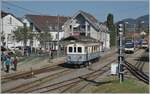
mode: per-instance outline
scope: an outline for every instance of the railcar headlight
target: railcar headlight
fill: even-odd
[[[69,55],[67,58],[67,61],[71,61],[71,57]]]

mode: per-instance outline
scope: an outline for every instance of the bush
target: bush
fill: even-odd
[[[21,50],[15,50],[16,57],[17,56],[19,57],[22,56],[22,54]]]

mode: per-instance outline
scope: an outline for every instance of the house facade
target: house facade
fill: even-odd
[[[11,13],[7,13],[3,11],[1,11],[1,18],[2,24],[1,22],[2,26],[2,33],[1,31],[2,36],[4,36],[3,44],[1,40],[1,45],[2,45],[8,48],[19,46],[23,45],[23,43],[21,42],[17,42],[15,39],[13,32],[16,30],[17,30],[18,27],[23,27],[24,25],[19,19],[12,14]]]
[[[70,36],[82,35],[85,36],[96,39],[97,40],[101,43],[101,47],[99,48],[104,49],[106,49],[104,48],[109,49],[110,47],[110,36],[108,32],[108,29],[105,24],[100,24],[98,20],[92,15],[83,11],[80,10],[74,14],[71,18],[72,19],[67,20],[64,24],[63,27],[64,33],[64,37],[66,38]]]
[[[63,24],[68,20],[68,17],[60,16],[55,16],[39,15],[26,15],[24,19],[23,20],[24,23],[26,23],[26,26],[31,28],[33,32],[38,33],[47,32],[51,34],[52,38],[51,42],[47,43],[47,47],[48,49],[50,48],[54,50],[57,50],[58,46],[57,48],[57,44],[58,40],[61,40],[63,38],[64,32],[62,28]],[[33,41],[33,45],[30,45],[36,48],[42,47],[42,46],[37,38],[35,37]],[[59,30],[58,28],[59,26]]]

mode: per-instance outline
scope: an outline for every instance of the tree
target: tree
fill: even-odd
[[[1,33],[1,40],[2,46],[5,46],[5,38],[4,34]]]
[[[107,26],[110,32],[110,46],[115,46],[116,44],[116,32],[114,23],[113,18],[113,14],[109,13],[107,17]]]
[[[41,47],[43,47],[44,45],[45,50],[46,48],[47,42],[48,44],[52,41],[52,37],[50,33],[51,32],[45,32],[47,31],[43,32],[39,32],[37,38],[40,42]],[[42,45],[43,45],[43,46],[42,46]]]
[[[27,44],[27,42],[28,40],[33,38],[32,31],[31,29],[25,26],[26,27],[18,27],[18,29],[14,31],[14,35],[17,42],[18,40],[18,42],[23,41],[24,48]]]

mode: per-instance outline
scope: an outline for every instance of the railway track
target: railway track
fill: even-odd
[[[74,70],[67,69],[65,69],[61,71],[60,72],[48,75],[36,80],[34,80],[34,81],[23,84],[20,85],[10,89],[4,91],[4,93],[7,92],[16,93],[20,93],[30,90],[32,88],[33,90],[33,88],[43,84],[51,80],[58,78],[58,77],[69,73],[73,71]]]
[[[91,72],[87,74],[76,77],[71,79],[56,83],[42,87],[41,87],[34,89],[31,90],[25,93],[37,91],[40,91],[40,93],[50,92],[56,90],[66,87],[69,87],[64,90],[60,92],[62,92],[66,91],[70,87],[79,83],[83,81],[85,81],[85,79],[92,80],[93,80],[97,77],[109,71],[110,69],[108,66],[113,62],[117,61],[115,60],[114,60],[110,62],[105,65],[99,69],[93,72]]]
[[[129,63],[128,56],[130,58],[134,55],[134,58],[136,56],[137,57],[141,57],[144,53],[145,52],[140,49],[140,51],[136,50],[135,53],[136,54],[131,55],[126,55],[126,59],[124,63],[125,69],[126,67],[128,71],[129,70],[130,73],[138,79],[142,81],[147,84],[149,84],[149,76],[144,73],[141,68],[144,66],[143,63],[139,62],[137,62],[134,64]],[[141,66],[141,67],[138,66],[142,65]]]
[[[109,71],[111,69],[107,68],[103,69],[105,68],[102,69],[104,70],[100,70],[99,73],[98,73],[94,75],[90,75],[90,77],[84,78],[79,78],[81,79],[78,83],[72,84],[70,84],[72,85],[60,91],[60,93],[81,93],[82,90],[92,83],[96,83],[95,82],[94,80],[101,76],[105,73]]]
[[[41,73],[53,71],[59,69],[65,69],[63,67],[57,66],[49,66],[39,69],[31,70],[23,72],[16,74],[11,75],[2,77],[1,79],[1,83],[3,84],[8,82],[11,81],[19,79],[24,79],[31,78],[35,75],[41,74]]]
[[[60,93],[66,92],[70,89],[74,87],[76,85],[82,82],[84,82],[88,80],[93,80],[102,75],[110,70],[108,67],[110,64],[117,61],[116,59],[112,59],[114,58],[114,54],[110,53],[112,55],[107,55],[107,57],[105,57],[106,61],[104,60],[105,61],[101,60],[106,63],[107,62],[109,62],[99,69],[84,75],[79,76],[71,79],[67,80],[52,84],[49,84],[45,86],[40,85],[44,83],[45,83],[53,79],[55,79],[63,75],[70,73],[70,72],[66,70],[66,74],[64,69],[64,74],[63,71],[58,73],[59,74],[55,74],[51,75],[45,77],[29,83],[21,85],[11,89],[5,91],[3,92],[19,93],[25,93],[38,92],[38,91],[42,93],[55,91],[58,90],[60,90],[57,92],[62,92]],[[76,90],[76,92],[80,92],[81,90],[82,89],[86,87],[90,83],[86,83]],[[127,57],[125,58],[127,58],[131,55],[127,55]],[[112,60],[111,62],[109,61]]]
[[[132,74],[133,75],[138,79],[142,81],[147,84],[149,84],[149,76],[148,76],[140,70],[133,65],[129,63],[128,63],[126,60],[124,65]]]
[[[47,77],[41,78],[42,79],[37,80],[30,83],[24,84],[23,85],[20,85],[14,88],[13,88],[6,90],[4,92],[17,92],[17,93],[20,92],[21,94],[22,92],[27,92],[32,88],[34,89],[34,87],[38,87],[39,86],[39,84],[36,83],[40,83],[40,85],[50,80],[52,80],[52,78],[49,78],[51,76],[51,77],[56,75],[58,75],[56,78],[61,75],[58,75],[59,73],[54,75],[46,76]],[[22,74],[16,74],[20,76],[12,75],[13,76],[5,77],[5,79],[7,79],[7,80],[12,80],[13,79],[14,80],[14,79],[24,78],[24,77],[27,77],[25,75],[30,75],[28,74],[29,72],[27,72]],[[104,57],[102,57],[102,61],[103,59],[107,59],[110,58],[112,56],[112,54],[117,53],[114,50],[113,53],[110,53],[106,55]],[[35,71],[34,74],[38,74],[47,71],[47,68],[43,69],[37,71],[41,71],[39,73]],[[44,82],[41,82],[41,80],[45,79]],[[53,79],[55,79],[55,77],[53,77]],[[112,59],[109,59],[109,60],[112,60]],[[30,74],[31,74],[31,71],[30,71]],[[62,73],[60,72],[60,74]],[[24,75],[24,74],[26,74]],[[11,78],[9,79],[9,78]],[[105,57],[105,58],[104,58]],[[53,69],[54,69],[54,68]],[[30,76],[29,76],[30,77]],[[49,79],[48,79],[49,78]],[[31,85],[32,84],[32,85]]]
[[[3,92],[12,92],[13,93],[14,92],[14,93],[19,93],[19,92],[22,93],[22,92],[32,92],[32,90],[31,89],[36,89],[36,87],[38,87],[41,86],[41,84],[45,83],[46,82],[50,81],[50,80],[53,80],[48,77],[52,77],[53,76],[54,78],[53,79],[55,79],[55,77],[52,75],[40,79],[40,80],[34,81],[30,83],[24,84],[23,85],[20,85],[16,87],[5,91]],[[107,57],[107,58],[105,58],[107,61],[110,61],[112,59],[112,57]],[[58,76],[56,78],[62,75],[58,75],[59,73],[58,74],[54,74]],[[44,82],[40,83],[41,82],[41,79],[44,80]],[[36,83],[40,83],[40,84],[36,84]],[[62,74],[61,72],[60,74]],[[63,75],[65,75],[64,73]],[[67,74],[67,73],[66,73]],[[48,78],[49,78],[49,79]],[[45,80],[44,79],[45,79]]]
[[[29,78],[33,76],[34,75],[38,75],[38,74],[46,72],[55,70],[56,68],[57,70],[62,68],[63,69],[65,68],[58,66],[46,66],[48,67],[43,68],[30,71],[22,72],[15,74],[7,76],[9,75],[6,75],[2,77],[2,84],[12,81],[18,79],[25,78]],[[37,83],[41,82],[41,80],[45,79],[43,83],[47,82],[48,80],[52,80],[52,79],[48,77],[53,76],[54,76],[53,79],[54,79],[56,75],[58,75],[56,78],[59,76],[61,76],[57,74],[60,74],[58,73],[54,75],[47,76],[38,80],[25,84],[20,85],[16,87],[9,89],[3,91],[6,92],[11,92],[11,91],[21,87],[22,88],[23,87],[25,88],[21,90],[21,89],[17,91],[22,92],[25,90],[29,88],[33,88],[33,86],[35,87],[39,85],[35,83]],[[106,55],[103,57],[107,58],[112,55],[112,53],[110,53]],[[115,51],[113,51],[113,53],[114,55]],[[49,78],[47,81],[46,78]],[[33,85],[30,84],[32,83]],[[59,73],[61,74],[61,72]]]
[[[87,77],[86,79],[82,80],[82,79],[76,82],[71,83],[69,84],[65,84],[68,86],[66,88],[61,90],[59,87],[58,87],[48,90],[40,92],[43,93],[48,92],[52,92],[52,91],[57,89],[60,90],[58,92],[62,93],[66,93],[67,91],[71,89],[71,91],[69,93],[78,93],[83,89],[89,85],[91,83],[86,83],[82,84],[82,87],[81,84],[83,82],[85,82],[85,80],[89,81],[87,80],[91,81],[89,80],[94,80],[95,79],[103,74],[103,72],[97,75],[91,75],[91,79],[90,77]],[[126,59],[130,57],[131,56],[133,55],[126,55]],[[138,51],[139,50],[134,51],[137,52],[136,54],[138,54]],[[74,88],[76,85],[77,88],[76,89]],[[62,87],[60,86],[61,88],[65,88],[62,86]],[[108,71],[109,69],[108,70],[104,72],[104,73]],[[104,69],[103,67],[102,69]],[[115,61],[116,61],[116,60],[115,59]],[[133,66],[132,65],[132,67],[133,67]],[[145,75],[144,74],[144,76],[145,76]],[[149,81],[148,80],[148,82],[149,82]],[[77,85],[78,84],[80,85]],[[59,88],[60,89],[58,89],[58,88]],[[73,92],[72,91],[73,89]]]

